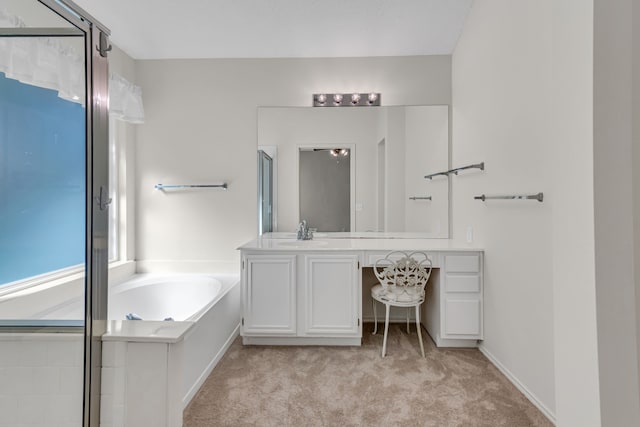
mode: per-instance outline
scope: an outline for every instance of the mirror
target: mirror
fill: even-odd
[[[298,224],[310,212],[320,212],[312,206],[322,206],[328,212],[342,209],[331,205],[330,199],[338,192],[349,198],[349,221],[336,228],[322,218],[311,219],[308,225],[321,231],[347,231],[365,236],[449,238],[449,181],[446,176],[428,180],[425,175],[450,169],[449,107],[445,105],[431,106],[397,106],[358,108],[258,107],[258,150],[268,154],[272,161],[272,175],[270,179],[270,194],[264,194],[266,186],[260,179],[259,211],[270,213],[271,226],[260,225],[261,230],[289,232],[295,231]],[[348,180],[336,184],[333,179],[338,172],[328,162],[349,163]],[[321,175],[307,176],[312,170],[318,170]],[[265,208],[265,200],[273,204]],[[341,150],[349,154],[342,156]],[[310,211],[307,203],[312,203]]]

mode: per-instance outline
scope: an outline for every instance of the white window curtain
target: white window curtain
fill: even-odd
[[[85,99],[85,70],[83,58],[77,54],[71,46],[65,45],[63,40],[46,37],[0,37],[0,70],[9,78],[17,80],[23,83],[49,89],[56,90],[61,98],[84,105]],[[0,10],[0,27],[12,28],[17,27],[26,27],[25,23],[19,18]]]
[[[65,40],[47,37],[0,37],[0,72],[4,73],[6,77],[17,80],[23,83],[57,91],[60,98],[85,105],[85,67],[84,58],[76,53],[72,46],[65,44]],[[144,122],[144,113],[141,89],[117,74],[111,74],[109,84],[110,116],[131,123],[139,124]],[[0,27],[11,28],[26,27],[25,23],[18,17],[9,14],[0,8]]]
[[[136,86],[117,74],[112,73],[110,76],[109,87],[109,108],[110,116],[130,123],[139,124],[144,123],[144,112],[142,98],[142,92],[140,87]]]

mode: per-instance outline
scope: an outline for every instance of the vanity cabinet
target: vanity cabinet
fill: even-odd
[[[421,322],[438,347],[475,347],[483,338],[483,253],[481,249],[462,246],[440,239],[331,238],[306,241],[282,238],[259,238],[240,247],[242,261],[242,291],[243,317],[241,329],[244,344],[273,345],[361,345],[363,304],[371,304],[370,294],[363,295],[362,284],[363,268],[369,269],[392,251],[425,251],[432,262],[433,268],[421,313]]]
[[[295,336],[297,332],[297,318],[296,255],[270,255],[246,255],[243,260],[242,292],[243,310],[242,329],[245,334],[268,336],[276,335],[283,336]]]
[[[355,254],[328,254],[295,253],[291,254],[244,254],[242,261],[242,298],[243,304],[242,335],[244,344],[328,344],[359,345],[361,335],[360,308],[361,304],[360,267],[359,257]]]

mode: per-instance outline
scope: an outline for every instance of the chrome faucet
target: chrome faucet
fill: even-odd
[[[313,237],[313,231],[309,229],[308,224],[306,220],[302,220],[299,224],[298,226],[297,235],[297,240],[311,240]]]

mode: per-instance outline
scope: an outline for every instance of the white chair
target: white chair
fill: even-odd
[[[386,257],[377,261],[374,265],[374,272],[379,282],[371,291],[375,324],[373,334],[377,334],[377,316],[376,301],[385,305],[386,309],[384,334],[382,352],[382,357],[385,357],[388,332],[390,307],[407,307],[407,333],[409,333],[409,310],[415,306],[415,313],[417,330],[422,356],[425,357],[424,348],[421,334],[420,317],[420,307],[425,298],[425,288],[432,270],[432,263],[425,252],[414,252],[408,253],[400,251],[395,251],[386,255]]]

